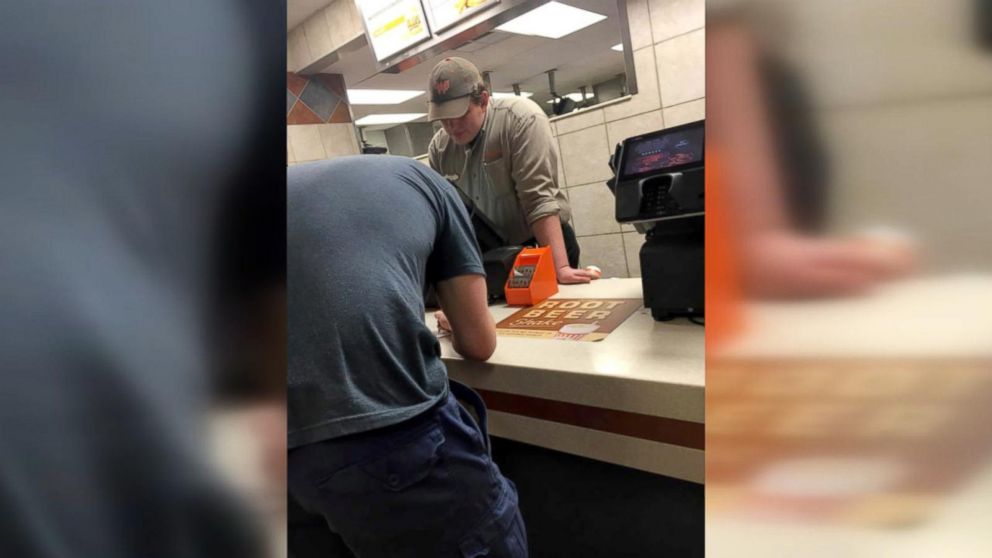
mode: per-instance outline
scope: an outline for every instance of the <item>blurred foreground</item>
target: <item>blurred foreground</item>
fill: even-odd
[[[990,11],[983,2],[959,0],[788,1],[709,1],[707,47],[708,216],[708,222],[707,483],[707,555],[716,557],[823,556],[989,556],[992,548],[986,529],[992,514],[992,226],[992,55]]]
[[[199,2],[34,1],[0,3],[0,123],[0,198],[0,288],[5,295],[0,334],[0,557],[264,557],[280,545],[271,542],[284,490],[238,493],[233,475],[219,472],[211,462],[208,426],[223,422],[218,409],[278,402],[251,432],[237,437],[230,427],[216,446],[226,457],[253,455],[271,471],[263,482],[277,484],[279,464],[265,455],[284,457],[284,421],[279,421],[285,358],[285,313],[279,302],[284,282],[285,224],[284,99],[285,3],[266,0]]]

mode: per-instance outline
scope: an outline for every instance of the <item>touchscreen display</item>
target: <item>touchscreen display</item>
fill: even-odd
[[[622,176],[627,177],[647,172],[656,171],[690,163],[695,163],[703,161],[704,147],[704,130],[703,126],[698,126],[681,130],[658,136],[651,136],[629,142],[624,147],[625,154],[623,163]]]

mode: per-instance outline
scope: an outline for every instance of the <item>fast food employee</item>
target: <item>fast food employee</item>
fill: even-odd
[[[452,57],[441,61],[431,71],[428,86],[428,117],[431,122],[441,120],[442,128],[433,136],[429,149],[429,164],[462,191],[480,212],[495,224],[509,245],[538,245],[551,247],[558,282],[563,284],[586,283],[598,276],[593,271],[578,269],[580,252],[574,231],[568,223],[571,211],[564,193],[558,184],[558,153],[548,118],[536,103],[521,97],[493,99],[477,67],[464,58]]]

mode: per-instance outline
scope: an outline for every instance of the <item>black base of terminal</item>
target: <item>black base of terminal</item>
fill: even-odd
[[[520,505],[527,531],[530,557],[635,557],[676,556],[684,558],[704,556],[704,486],[492,436],[493,458],[505,476],[516,484],[520,497]]]
[[[705,305],[704,272],[705,255],[704,250],[704,216],[697,216],[681,219],[677,219],[658,224],[649,233],[639,252],[645,306],[651,309],[654,320],[665,321],[680,317],[703,318]]]

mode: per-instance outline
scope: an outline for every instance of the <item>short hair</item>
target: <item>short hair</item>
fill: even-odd
[[[483,82],[478,82],[474,87],[470,97],[472,104],[481,105],[482,101],[482,93],[488,91],[487,85]]]

